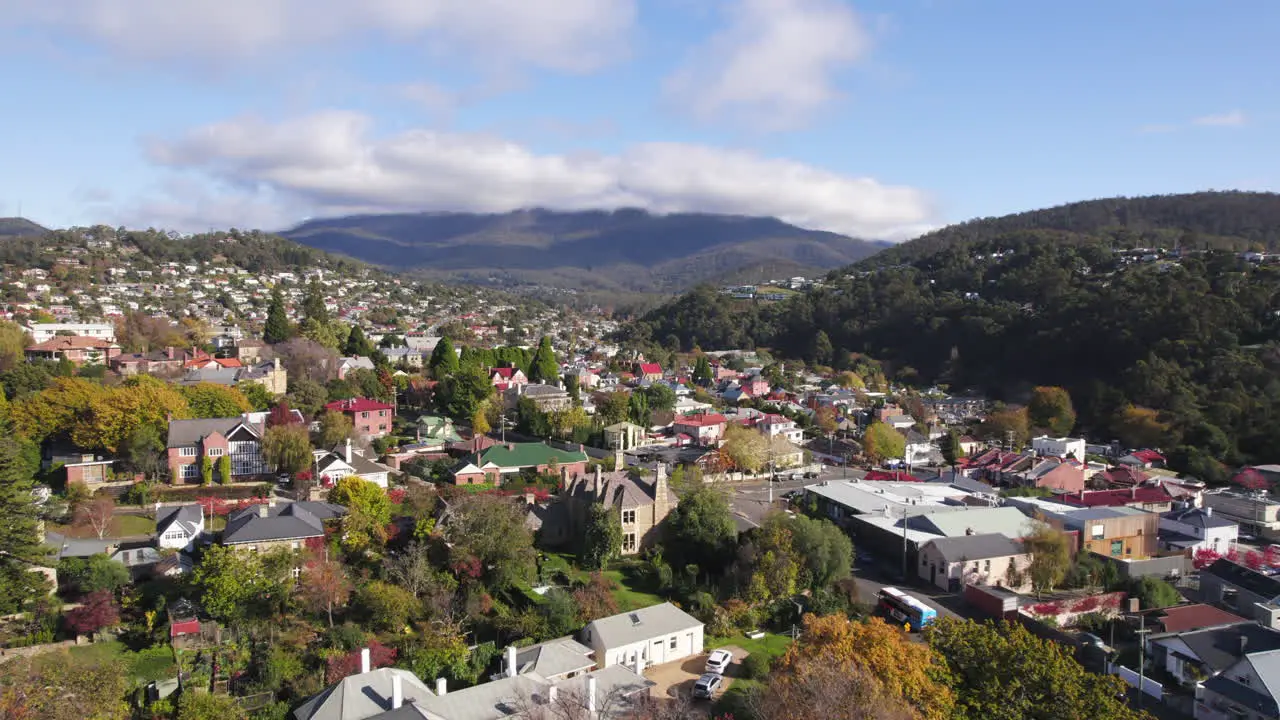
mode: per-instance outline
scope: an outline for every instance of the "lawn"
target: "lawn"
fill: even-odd
[[[165,679],[175,676],[176,672],[172,650],[166,646],[159,646],[134,652],[128,651],[123,643],[118,641],[107,641],[69,648],[69,652],[79,657],[87,658],[96,664],[124,664],[130,678],[141,683]]]
[[[601,573],[616,584],[613,595],[620,612],[626,612],[664,602],[665,598],[653,592],[653,588],[646,587],[641,571],[643,563],[636,561],[620,561]],[[579,567],[572,553],[543,553],[543,566],[546,575],[562,573],[574,584],[589,582],[591,572]],[[551,582],[551,577],[543,579]]]
[[[707,649],[713,649],[730,645],[741,647],[751,654],[763,654],[773,659],[784,654],[793,641],[789,636],[770,633],[766,633],[764,637],[759,639],[751,639],[742,634],[725,637],[707,637],[706,642]]]
[[[142,515],[122,514],[117,514],[112,519],[105,537],[120,537],[153,534],[155,529],[155,521],[151,518]],[[68,537],[85,539],[96,538],[96,533],[88,526],[49,524],[48,529]]]

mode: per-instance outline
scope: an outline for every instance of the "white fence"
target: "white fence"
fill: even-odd
[[[1143,693],[1159,700],[1163,700],[1163,688],[1161,684],[1149,678],[1140,676],[1138,672],[1123,666],[1111,664],[1109,668],[1109,673],[1119,675],[1123,681],[1131,687],[1140,688]]]

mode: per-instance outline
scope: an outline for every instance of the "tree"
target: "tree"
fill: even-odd
[[[1034,389],[1027,407],[1029,421],[1032,426],[1046,429],[1055,436],[1064,436],[1071,432],[1075,424],[1076,414],[1069,394],[1064,388],[1053,386],[1039,386]]]
[[[965,458],[965,451],[958,431],[951,429],[942,439],[941,444],[941,450],[945,463],[954,469],[958,463],[959,460]]]
[[[102,661],[96,654],[73,654],[65,650],[43,653],[31,658],[15,658],[0,665],[0,717],[15,720],[35,719],[48,720],[126,720],[131,717],[130,708],[124,699],[129,689],[125,663]]]
[[[1160,419],[1160,412],[1150,408],[1126,405],[1116,416],[1112,424],[1112,430],[1121,441],[1131,448],[1157,448],[1169,437],[1170,425]]]
[[[951,717],[955,699],[946,682],[946,673],[942,659],[927,646],[913,642],[899,627],[888,625],[878,618],[856,623],[843,615],[822,616],[805,615],[802,641],[791,646],[774,667],[774,673],[780,676],[781,689],[803,681],[805,670],[815,667],[806,661],[819,659],[841,668],[852,665],[877,681],[887,696],[912,708],[919,717],[929,720],[941,720]],[[821,717],[801,712],[794,717]],[[837,712],[836,717],[850,717]],[[832,692],[841,693],[838,685]]]
[[[342,520],[345,546],[352,548],[362,548],[375,541],[380,543],[386,540],[386,527],[391,521],[391,504],[388,495],[378,484],[353,476],[349,476],[338,481],[328,495],[329,502],[345,506],[348,511]]]
[[[0,611],[9,614],[17,611],[29,600],[45,595],[47,582],[41,574],[29,571],[34,566],[42,566],[48,562],[48,549],[41,542],[39,507],[32,499],[33,480],[31,467],[23,458],[22,442],[9,431],[9,423],[0,417]]]
[[[811,360],[814,364],[827,366],[831,364],[834,356],[834,349],[830,339],[825,331],[819,330],[814,336],[810,357]]]
[[[139,425],[130,432],[120,451],[127,469],[133,472],[142,474],[145,479],[157,479],[163,471],[168,471],[167,459],[161,455],[165,449],[165,444],[159,431],[152,425]]]
[[[543,336],[540,341],[533,360],[529,377],[532,382],[551,383],[560,377],[560,366],[551,344],[550,336]]]
[[[737,469],[750,474],[756,474],[769,462],[770,448],[769,439],[756,430],[733,423],[726,428],[723,444],[721,449],[723,453]]]
[[[905,457],[905,436],[889,424],[881,422],[874,422],[866,428],[863,440],[864,453],[873,463],[878,464],[887,459]]]
[[[1125,704],[1125,684],[1118,676],[1089,673],[1072,657],[1073,649],[1033,635],[1024,627],[1015,623],[981,623],[947,617],[930,624],[925,633],[928,644],[946,662],[956,697],[955,718],[966,720],[1073,720],[1079,718],[1092,718],[1104,720],[1135,720],[1146,716],[1128,709]]]
[[[421,605],[412,593],[403,588],[386,582],[376,580],[369,583],[359,591],[357,605],[368,617],[370,623],[375,627],[386,631],[397,632],[403,631],[409,623],[421,614]]]
[[[200,468],[201,484],[207,486],[212,483],[213,475],[213,461],[211,457],[207,456],[203,456],[200,461]]]
[[[458,356],[451,341],[448,337],[442,337],[433,350],[428,365],[433,379],[440,380],[454,376],[459,370]]]
[[[853,560],[853,545],[848,535],[831,521],[797,514],[794,518],[778,512],[779,521],[785,522],[791,534],[791,544],[799,560],[801,567],[800,582],[811,589],[816,590],[829,587],[838,581],[850,577]]]
[[[246,712],[234,696],[188,690],[181,694],[178,704],[176,720],[246,720],[247,716]]]
[[[695,384],[702,387],[709,386],[713,379],[713,373],[709,361],[705,355],[698,355],[692,375],[692,379]]]
[[[574,602],[578,609],[578,626],[583,626],[597,619],[614,615],[618,613],[618,605],[614,592],[617,586],[615,582],[598,571],[594,571],[591,575],[587,583],[575,589],[572,594]]]
[[[59,580],[62,584],[73,592],[85,595],[100,591],[112,593],[128,585],[131,581],[129,571],[122,563],[112,560],[105,553],[99,553],[86,558],[65,558],[59,562],[57,567]]]
[[[607,563],[619,555],[622,547],[622,529],[617,510],[610,504],[595,502],[588,508],[585,526],[582,533],[581,548],[578,554],[585,568],[597,570],[603,569]]]
[[[458,584],[456,579],[448,573],[438,569],[432,559],[429,545],[416,541],[399,554],[388,559],[385,564],[387,579],[403,588],[413,596],[419,604],[425,607],[429,617],[446,613],[450,607]]]
[[[87,401],[84,408],[76,414],[69,424],[71,440],[83,447],[102,448],[116,453],[139,425],[150,425],[159,431],[166,432],[170,418],[179,419],[189,417],[189,410],[186,399],[173,387],[154,377],[142,375],[127,378],[121,385],[114,388],[97,387],[89,390],[84,396]],[[73,380],[65,383],[85,382]],[[70,385],[61,385],[66,390]]]
[[[460,575],[475,573],[475,577],[482,578],[493,589],[505,589],[517,582],[532,580],[536,570],[536,555],[534,551],[532,534],[525,524],[523,510],[508,497],[479,494],[462,497],[454,504],[451,522],[445,528],[445,537],[452,546],[449,550],[450,566]]]
[[[114,499],[108,494],[88,499],[78,504],[73,511],[75,522],[79,526],[88,528],[100,539],[104,538],[109,531],[116,507]]]
[[[309,434],[305,426],[297,424],[273,425],[267,428],[263,436],[262,447],[263,459],[277,471],[294,475],[310,469],[313,459]]]
[[[319,414],[329,399],[327,389],[321,383],[303,378],[295,379],[291,376],[289,382],[289,389],[287,400],[290,406],[297,409],[308,417],[314,417]]]
[[[491,379],[483,368],[476,366],[469,366],[459,370],[453,375],[443,380],[437,390],[443,408],[456,420],[464,422],[470,420],[478,410],[491,400],[495,392]]]
[[[1051,592],[1064,578],[1071,564],[1069,540],[1066,534],[1053,528],[1038,518],[1033,528],[1022,540],[1024,548],[1032,557],[1027,571],[1038,598],[1043,592]]]
[[[296,388],[298,381],[304,380],[323,384],[336,374],[338,354],[331,348],[306,337],[295,337],[272,347],[272,350],[287,372],[290,388]],[[302,408],[303,404],[295,400],[294,404]]]
[[[335,607],[340,608],[346,605],[352,589],[351,584],[341,563],[330,560],[313,559],[304,565],[299,585],[299,597],[306,607],[317,613],[326,613],[329,627],[334,627],[333,614]]]
[[[473,435],[478,436],[487,434],[492,429],[488,419],[488,414],[491,404],[487,403],[476,409],[471,418],[471,424]]]
[[[218,459],[217,463],[218,483],[226,486],[232,482],[232,467],[230,455],[223,455]]]
[[[903,699],[891,696],[884,688],[884,684],[851,658],[847,659],[814,655],[795,658],[783,672],[771,672],[765,685],[749,696],[748,703],[752,716],[774,720],[807,720],[820,717],[832,720],[913,720],[918,716]]]
[[[1205,547],[1196,551],[1193,556],[1193,566],[1196,571],[1201,570],[1217,561],[1223,556],[1211,548]]]
[[[352,419],[343,412],[328,409],[320,418],[319,442],[322,449],[330,449],[338,447],[354,435],[354,425]]]
[[[369,641],[364,648],[355,650],[343,655],[335,655],[328,658],[326,665],[325,680],[326,684],[333,684],[361,670],[363,649],[368,649],[370,658],[369,667],[373,669],[394,665],[398,654],[396,649],[386,646],[375,639]]]
[[[654,383],[641,391],[645,397],[648,410],[659,412],[669,412],[673,411],[677,399],[675,391],[665,383]]]
[[[627,392],[616,390],[604,394],[603,399],[597,403],[597,416],[601,418],[602,423],[607,426],[622,422],[627,419],[630,406],[630,397]]]
[[[214,545],[209,548],[191,575],[192,586],[199,591],[203,608],[215,619],[226,622],[242,621],[251,613],[255,603],[270,587],[261,554],[245,553],[229,547]]]
[[[1130,597],[1139,597],[1141,610],[1170,607],[1182,603],[1182,597],[1175,587],[1159,578],[1148,576],[1144,576],[1131,579],[1128,590]]]
[[[305,320],[309,320],[321,324],[327,324],[331,321],[326,304],[325,294],[318,278],[312,278],[308,285],[304,295],[302,313]]]
[[[249,402],[241,392],[237,389],[209,382],[201,382],[194,385],[184,386],[179,389],[180,394],[185,398],[190,412],[192,418],[219,418],[236,417],[252,409]]]
[[[838,416],[834,408],[827,406],[823,406],[816,411],[814,417],[814,426],[825,436],[829,438],[835,434],[839,428]]]
[[[64,618],[67,628],[77,635],[89,635],[119,623],[119,610],[110,591],[100,590],[91,593],[84,598],[79,606],[67,612]]]
[[[265,343],[273,345],[284,342],[291,337],[291,329],[286,313],[282,294],[278,286],[272,290],[267,317],[264,328],[263,339]]]
[[[258,382],[246,380],[237,383],[234,390],[244,397],[250,411],[264,411],[269,409],[275,401],[275,395],[262,384]]]
[[[663,536],[664,554],[674,568],[682,568],[688,565],[696,565],[704,572],[717,573],[727,566],[737,534],[737,528],[727,498],[719,489],[704,486],[693,490],[683,497],[667,519],[667,528]]]
[[[373,355],[375,351],[374,345],[367,340],[363,331],[359,325],[353,325],[345,343],[344,352],[347,356],[356,357],[368,357]]]
[[[1003,444],[1010,443],[1010,450],[1016,450],[1025,446],[1030,441],[1030,423],[1026,407],[1005,407],[989,413],[980,426],[983,436]]]

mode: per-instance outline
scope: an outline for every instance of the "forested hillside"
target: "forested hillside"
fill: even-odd
[[[880,359],[900,379],[978,389],[1017,403],[1033,385],[1061,385],[1071,390],[1083,428],[1099,439],[1117,431],[1116,420],[1129,405],[1158,411],[1147,428],[1150,441],[1172,452],[1176,465],[1209,479],[1221,479],[1226,465],[1276,460],[1280,454],[1280,344],[1280,265],[1248,263],[1232,251],[1196,250],[1159,257],[1122,252],[1120,242],[1133,235],[1139,247],[1144,233],[1175,233],[1177,228],[1094,230],[1096,219],[1080,220],[1088,229],[1007,229],[1012,225],[1048,224],[1029,215],[968,224],[931,235],[932,253],[904,247],[897,263],[883,263],[878,256],[839,274],[826,287],[775,305],[736,302],[705,287],[647,315],[625,331],[628,342],[711,348],[770,346],[779,355],[840,367],[850,364],[852,352]],[[1216,237],[1244,245],[1273,242],[1278,229],[1260,223],[1277,203],[1275,195],[1189,195],[1188,224],[1213,230]],[[1120,214],[1168,197],[1109,202]],[[1206,197],[1223,199],[1223,209],[1204,202]],[[1044,212],[1066,217],[1059,208]]]

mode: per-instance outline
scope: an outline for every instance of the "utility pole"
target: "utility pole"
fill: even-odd
[[[1139,710],[1143,708],[1144,700],[1145,670],[1145,646],[1146,634],[1151,632],[1145,628],[1145,614],[1139,614],[1140,624],[1140,628],[1138,631],[1140,646],[1139,670],[1138,705]]]
[[[902,547],[902,574],[904,584],[907,580],[907,541],[908,508],[903,507],[903,524]]]

